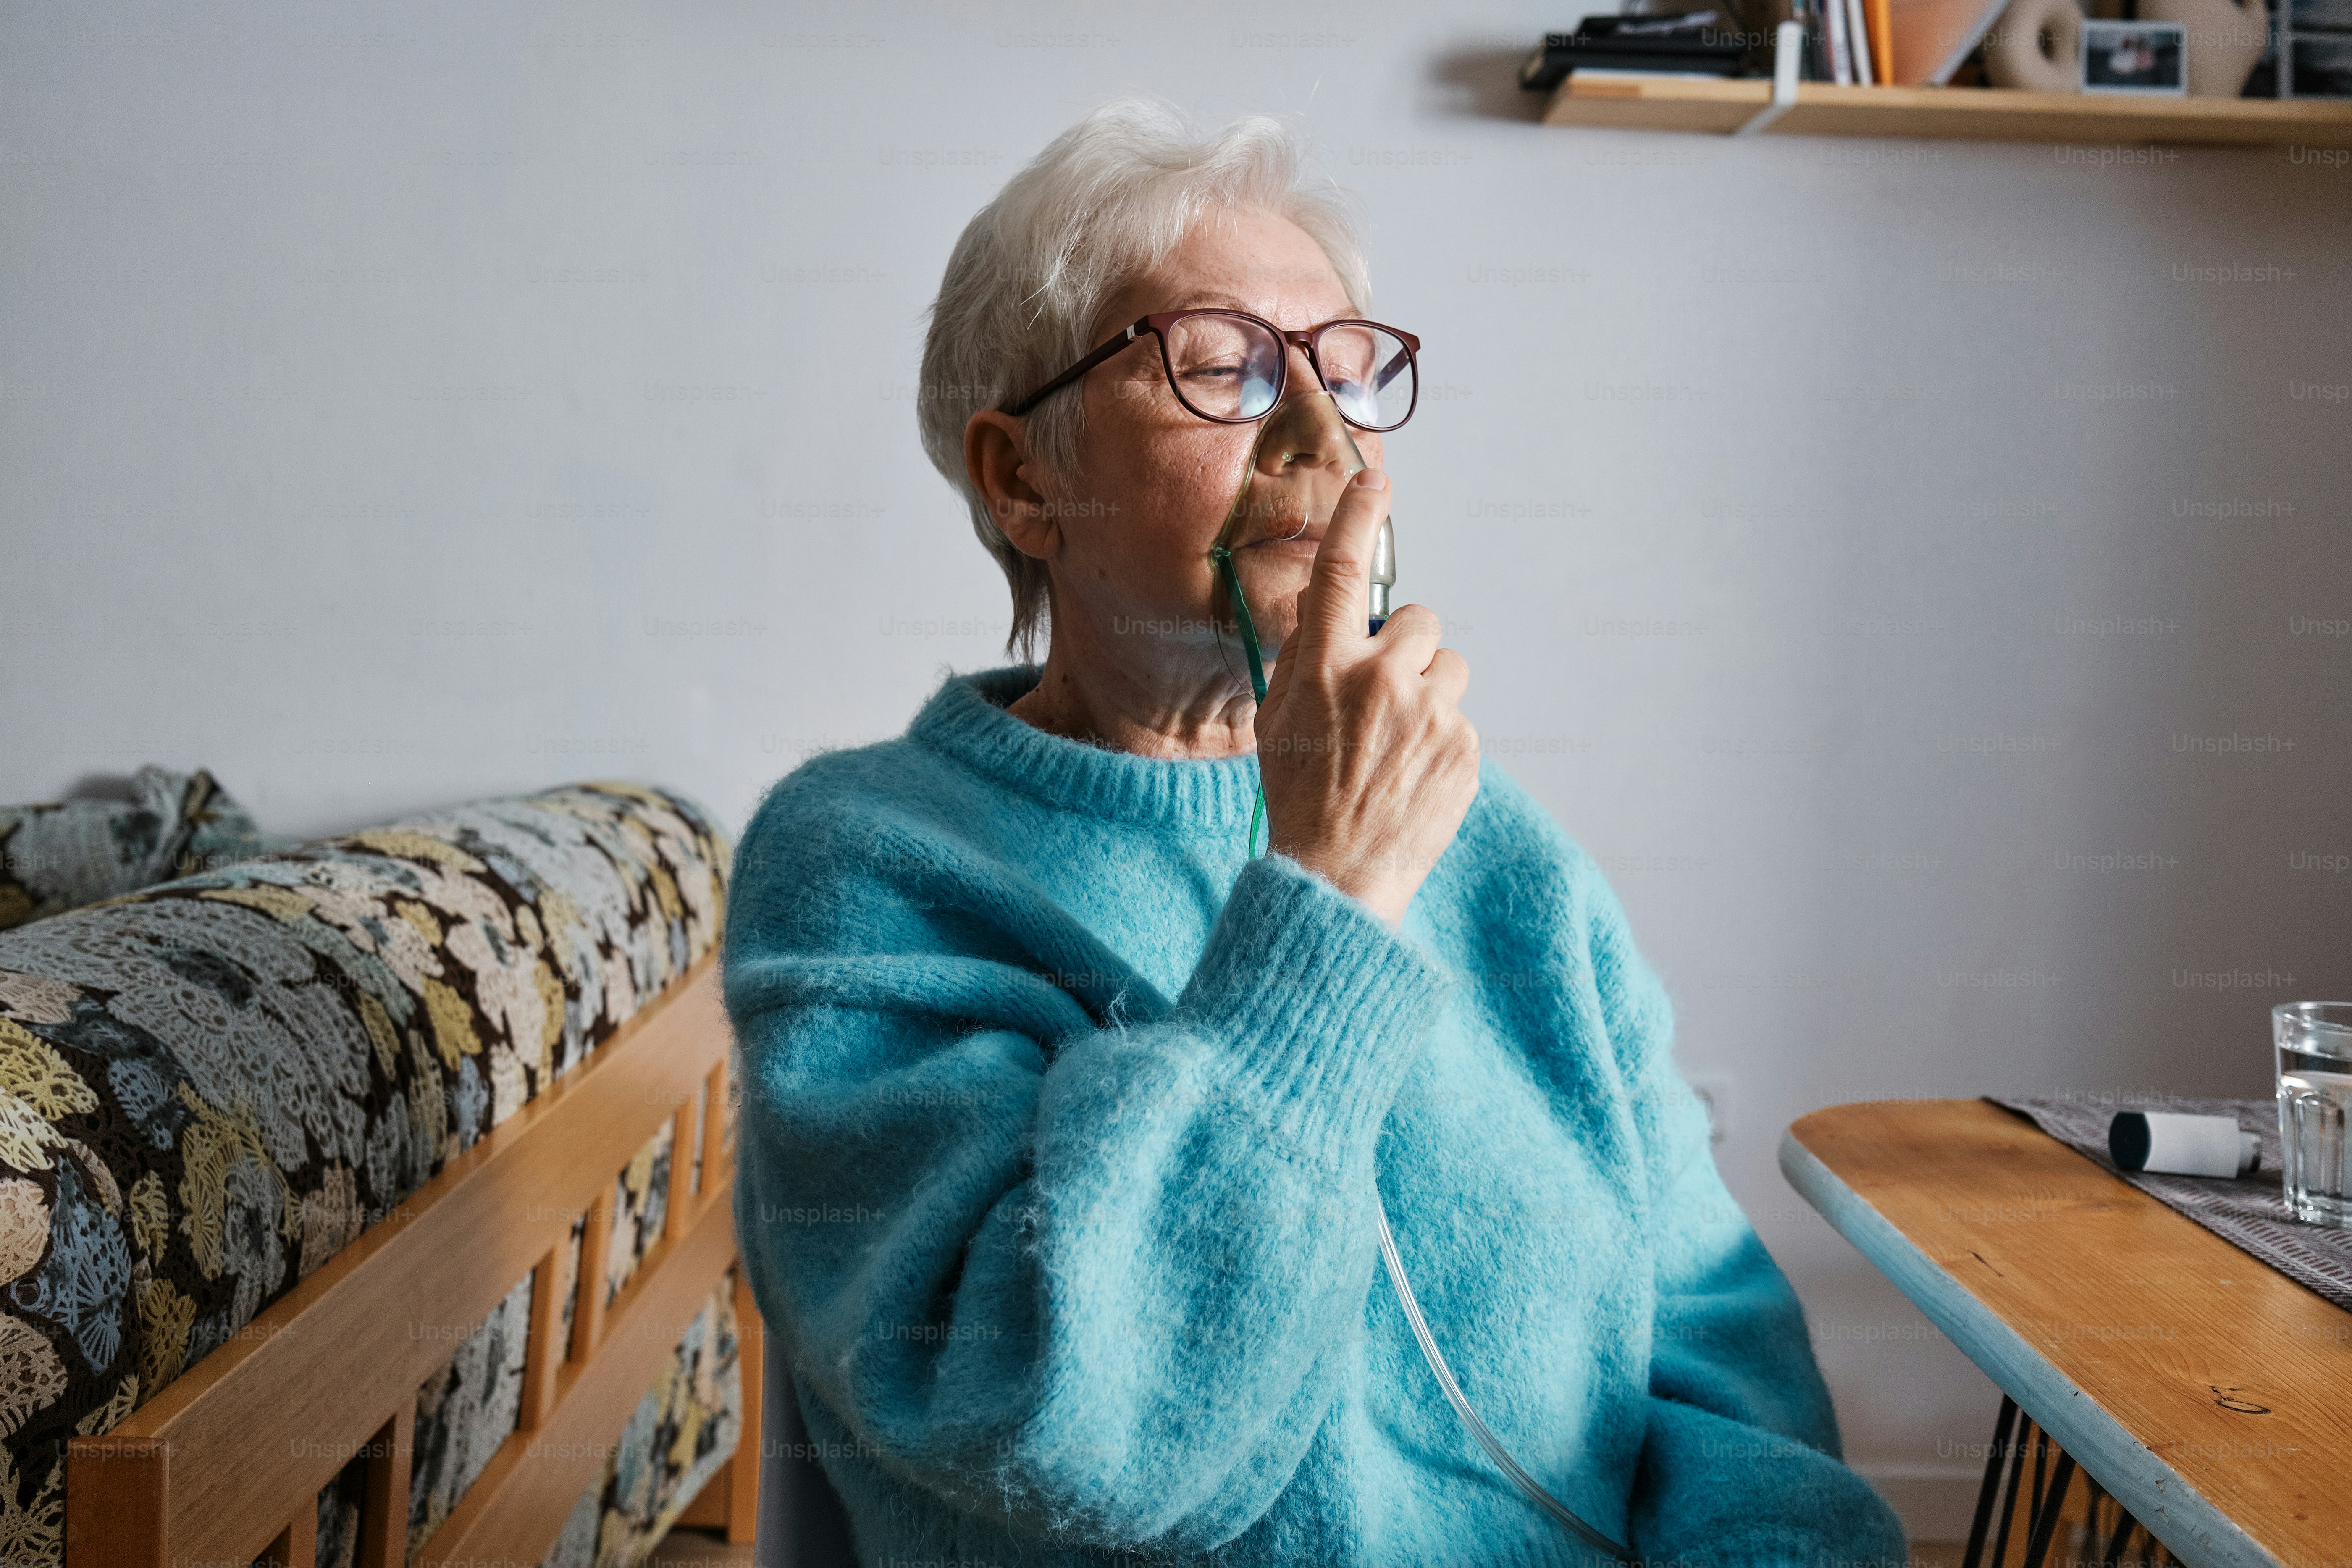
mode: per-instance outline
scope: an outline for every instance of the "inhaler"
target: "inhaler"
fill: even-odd
[[[1328,521],[1348,482],[1367,466],[1329,393],[1319,388],[1289,396],[1263,420],[1228,516],[1209,554],[1244,649],[1255,697],[1262,705],[1266,693],[1265,672],[1253,618],[1234,564],[1234,552],[1265,541],[1297,538],[1315,521]],[[1437,1345],[1411,1288],[1376,1184],[1372,1195],[1381,1256],[1412,1333],[1441,1390],[1477,1445],[1529,1500],[1591,1550],[1621,1563],[1635,1563],[1632,1549],[1610,1539],[1550,1494],[1518,1464],[1475,1412]],[[1395,556],[1391,522],[1384,519],[1370,565],[1370,633],[1377,635],[1390,614]],[[1253,856],[1264,807],[1262,785],[1246,841]]]
[[[1254,621],[1233,563],[1233,553],[1266,541],[1297,538],[1313,521],[1328,521],[1349,481],[1367,466],[1329,392],[1318,388],[1290,395],[1262,421],[1234,499],[1209,554],[1247,658],[1254,693],[1262,704],[1266,691],[1263,659]],[[1376,634],[1388,616],[1395,572],[1392,521],[1383,519],[1370,569],[1370,631]]]

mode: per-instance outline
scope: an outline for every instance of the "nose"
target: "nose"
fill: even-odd
[[[1335,402],[1327,391],[1303,346],[1293,342],[1286,347],[1295,362],[1288,366],[1283,401],[1266,416],[1259,438],[1257,468],[1271,476],[1295,468],[1353,468],[1356,454]]]

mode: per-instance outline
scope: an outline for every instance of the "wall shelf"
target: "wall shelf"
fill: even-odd
[[[1979,140],[2096,144],[2158,142],[2352,146],[2352,100],[2138,97],[2124,95],[2044,93],[1976,88],[1865,88],[1804,82],[1784,111],[1756,127],[1761,134]],[[1730,133],[1771,107],[1772,83],[1765,79],[1723,79],[1592,69],[1573,72],[1556,88],[1544,114],[1546,124]]]

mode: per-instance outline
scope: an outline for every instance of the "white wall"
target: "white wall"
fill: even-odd
[[[761,788],[814,748],[895,733],[942,670],[1001,663],[1003,589],[916,443],[911,402],[922,310],[960,226],[1013,169],[1089,104],[1127,87],[1162,91],[1211,118],[1255,108],[1297,115],[1369,207],[1379,313],[1423,334],[1432,395],[1392,454],[1405,591],[1457,621],[1481,730],[1614,877],[1679,1002],[1689,1070],[1729,1082],[1726,1174],[1808,1301],[1855,1460],[1924,1508],[1968,1492],[1992,1390],[1790,1193],[1773,1165],[1781,1127],[1811,1107],[1864,1097],[2108,1088],[2263,1094],[2270,1001],[2352,992],[2345,875],[2290,868],[2294,855],[2347,853],[2346,638],[2294,627],[2352,616],[2346,500],[2352,171],[2272,148],[2104,163],[2047,148],[1720,139],[1542,130],[1507,75],[1524,46],[1575,14],[1529,5],[911,7],[297,5],[75,5],[9,16],[0,59],[1,800],[49,797],[149,761],[211,767],[271,831],[332,830],[457,799],[617,773],[682,785],[738,827]],[[2208,755],[2187,737],[2274,736],[2294,749]],[[2063,856],[2160,856],[2155,870],[2064,869]],[[2218,284],[2180,269],[2236,265],[2293,275]],[[2158,398],[2085,400],[2069,386],[2162,388]]]

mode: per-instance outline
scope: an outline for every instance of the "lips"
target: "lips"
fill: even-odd
[[[1245,521],[1247,537],[1238,549],[1254,549],[1261,545],[1297,543],[1311,546],[1318,544],[1328,526],[1329,515],[1328,507],[1320,519],[1312,516],[1316,509],[1311,497],[1278,491],[1271,495],[1262,495],[1251,508]]]
[[[1244,550],[1254,550],[1263,546],[1297,545],[1305,553],[1318,549],[1328,529],[1328,522],[1310,522],[1299,532],[1294,535],[1273,533],[1248,541],[1238,548]]]

